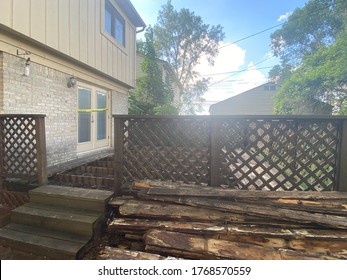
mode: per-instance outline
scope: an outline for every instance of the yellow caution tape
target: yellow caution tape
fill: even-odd
[[[77,109],[76,111],[79,113],[85,113],[98,112],[102,112],[107,111],[110,109],[108,108],[104,108],[100,109]]]

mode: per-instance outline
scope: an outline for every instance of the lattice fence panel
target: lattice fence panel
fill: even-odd
[[[29,202],[29,195],[26,193],[16,192],[0,190],[0,207],[5,207],[11,209],[13,209],[22,205],[28,202]]]
[[[17,178],[30,178],[35,177],[38,171],[37,160],[37,152],[36,126],[36,120],[34,117],[26,116],[13,116],[2,118],[2,152],[5,176],[14,176]]]
[[[315,121],[275,119],[258,120],[254,119],[224,119],[220,125],[220,148],[222,185],[231,186],[242,189],[273,190],[332,190],[335,182],[338,139],[338,121]]]
[[[291,118],[266,116],[262,117],[175,117],[170,118],[150,117],[138,117],[122,116],[121,120],[123,145],[123,179],[154,179],[178,181],[201,184],[221,185],[227,187],[252,190],[304,190],[311,191],[334,190],[337,186],[339,151],[342,142],[341,121],[336,118]]]
[[[129,179],[140,178],[178,181],[202,184],[208,184],[209,180],[209,163],[210,123],[205,119],[198,119],[194,120],[190,118],[185,119],[165,118],[130,118],[123,121],[123,142],[124,146],[123,155],[124,173],[125,179]]]

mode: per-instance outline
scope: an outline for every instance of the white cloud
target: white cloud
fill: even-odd
[[[253,62],[252,62],[248,64],[247,71],[246,71],[239,76],[238,78],[239,82],[235,84],[234,89],[235,95],[248,90],[264,83],[268,81],[267,80],[263,73],[257,69]]]
[[[280,17],[276,20],[280,22],[282,21],[287,20],[292,13],[293,12],[286,12],[285,14],[278,16]]]
[[[237,45],[225,43],[220,46],[222,47],[219,51],[219,53],[215,60],[214,66],[210,66],[204,57],[196,69],[203,77],[210,79],[210,85],[216,85],[209,88],[209,90],[204,97],[208,102],[217,101],[225,99],[229,94],[230,86],[226,86],[229,82],[229,76],[233,75],[233,72],[239,71],[242,66],[245,62],[246,51]]]
[[[209,106],[215,103],[226,99],[264,83],[268,81],[267,80],[264,74],[254,66],[254,63],[249,63],[247,67],[245,67],[246,50],[243,49],[234,43],[233,45],[229,45],[221,49],[217,58],[216,58],[214,66],[209,66],[206,60],[202,58],[202,61],[196,70],[206,77],[210,77],[210,86],[208,92],[203,96],[206,101],[207,102],[203,104],[204,110],[201,114],[208,114]]]
[[[231,75],[225,77],[225,80],[219,82],[214,84],[212,82],[209,90],[204,96],[207,102],[212,104],[213,103],[224,100],[255,87],[266,82],[267,80],[265,76],[261,71],[257,70],[256,66],[251,62],[247,67],[246,71],[243,71],[236,75],[231,76]]]
[[[202,58],[200,65],[196,69],[200,74],[204,76],[211,75],[210,77],[216,80],[220,79],[222,75],[214,75],[217,74],[224,73],[238,70],[244,63],[246,52],[247,51],[235,44],[230,44],[226,43],[219,46],[223,48],[221,48],[213,66],[210,66],[205,58]]]

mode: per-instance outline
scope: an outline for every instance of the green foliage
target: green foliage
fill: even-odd
[[[129,114],[143,114],[147,115],[164,114],[178,114],[178,111],[173,104],[173,100],[174,96],[170,79],[163,79],[163,73],[158,64],[154,45],[153,32],[152,28],[148,26],[145,36],[145,42],[141,42],[141,53],[145,56],[141,68],[144,76],[137,78],[137,85],[136,89],[130,92],[129,99]],[[164,110],[165,107],[167,111]]]
[[[212,66],[214,62],[214,58],[217,56],[219,42],[223,40],[224,36],[223,29],[220,25],[212,26],[203,23],[201,17],[194,14],[187,9],[175,10],[170,0],[163,6],[159,12],[158,20],[154,28],[156,47],[161,58],[169,63],[174,71],[183,88],[181,98],[184,103],[181,112],[186,113],[190,113],[194,112],[195,104],[207,89],[208,80],[202,79],[197,71],[194,69],[200,62],[203,55]]]
[[[317,112],[322,110],[322,103],[330,104],[334,109],[334,113],[341,114],[346,112],[346,89],[347,81],[345,64],[346,58],[346,31],[345,26],[347,6],[347,2],[340,0],[310,0],[303,8],[295,10],[283,27],[275,32],[271,36],[273,53],[280,58],[281,64],[274,67],[269,73],[270,79],[279,81],[282,85],[276,97],[276,105],[275,109],[276,113],[287,114],[297,112],[298,107],[308,105]]]
[[[322,104],[321,101],[330,104],[334,107],[334,113],[339,114],[346,114],[347,110],[347,69],[346,65],[347,57],[347,28],[339,34],[334,45],[328,46],[322,46],[315,52],[305,57],[300,67],[294,71],[292,75],[286,80],[276,96],[276,113],[293,113],[299,103],[317,104]]]
[[[335,40],[336,36],[343,28],[343,15],[347,6],[347,4],[340,0],[311,0],[302,8],[296,9],[285,24],[278,30],[271,34],[271,45],[274,55],[281,59],[281,65],[296,67],[302,62],[302,58],[317,51],[320,47],[332,44]]]

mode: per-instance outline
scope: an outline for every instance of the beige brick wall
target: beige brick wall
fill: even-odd
[[[118,114],[119,115],[128,114],[128,95],[114,91],[112,91],[111,99],[112,105],[112,116]],[[114,118],[112,117],[112,123],[111,136],[112,134],[111,141],[111,145],[114,146],[113,140],[114,140],[113,136],[114,134]]]
[[[112,91],[112,115],[117,114],[128,114],[128,95],[114,91]]]
[[[4,113],[2,112],[3,104],[3,54],[4,53],[0,52],[0,113]]]
[[[27,77],[23,76],[25,60],[15,56],[3,53],[3,88],[1,92],[3,93],[3,104],[1,113],[12,114],[46,114],[46,132],[47,154],[48,166],[59,164],[76,158],[76,132],[77,128],[76,119],[76,99],[75,89],[68,89],[66,85],[69,76],[66,74],[35,63],[30,63],[30,75]]]
[[[33,62],[30,65],[30,76],[24,77],[24,69],[25,59],[20,57],[0,52],[0,103],[0,113],[11,114],[46,114],[46,132],[47,156],[48,166],[58,165],[88,154],[77,154],[77,123],[76,119],[77,97],[77,92],[76,88],[67,88],[67,82],[70,75]],[[128,114],[128,98],[127,94],[112,90],[111,101],[112,114]],[[111,142],[113,145],[113,132],[111,135]]]

